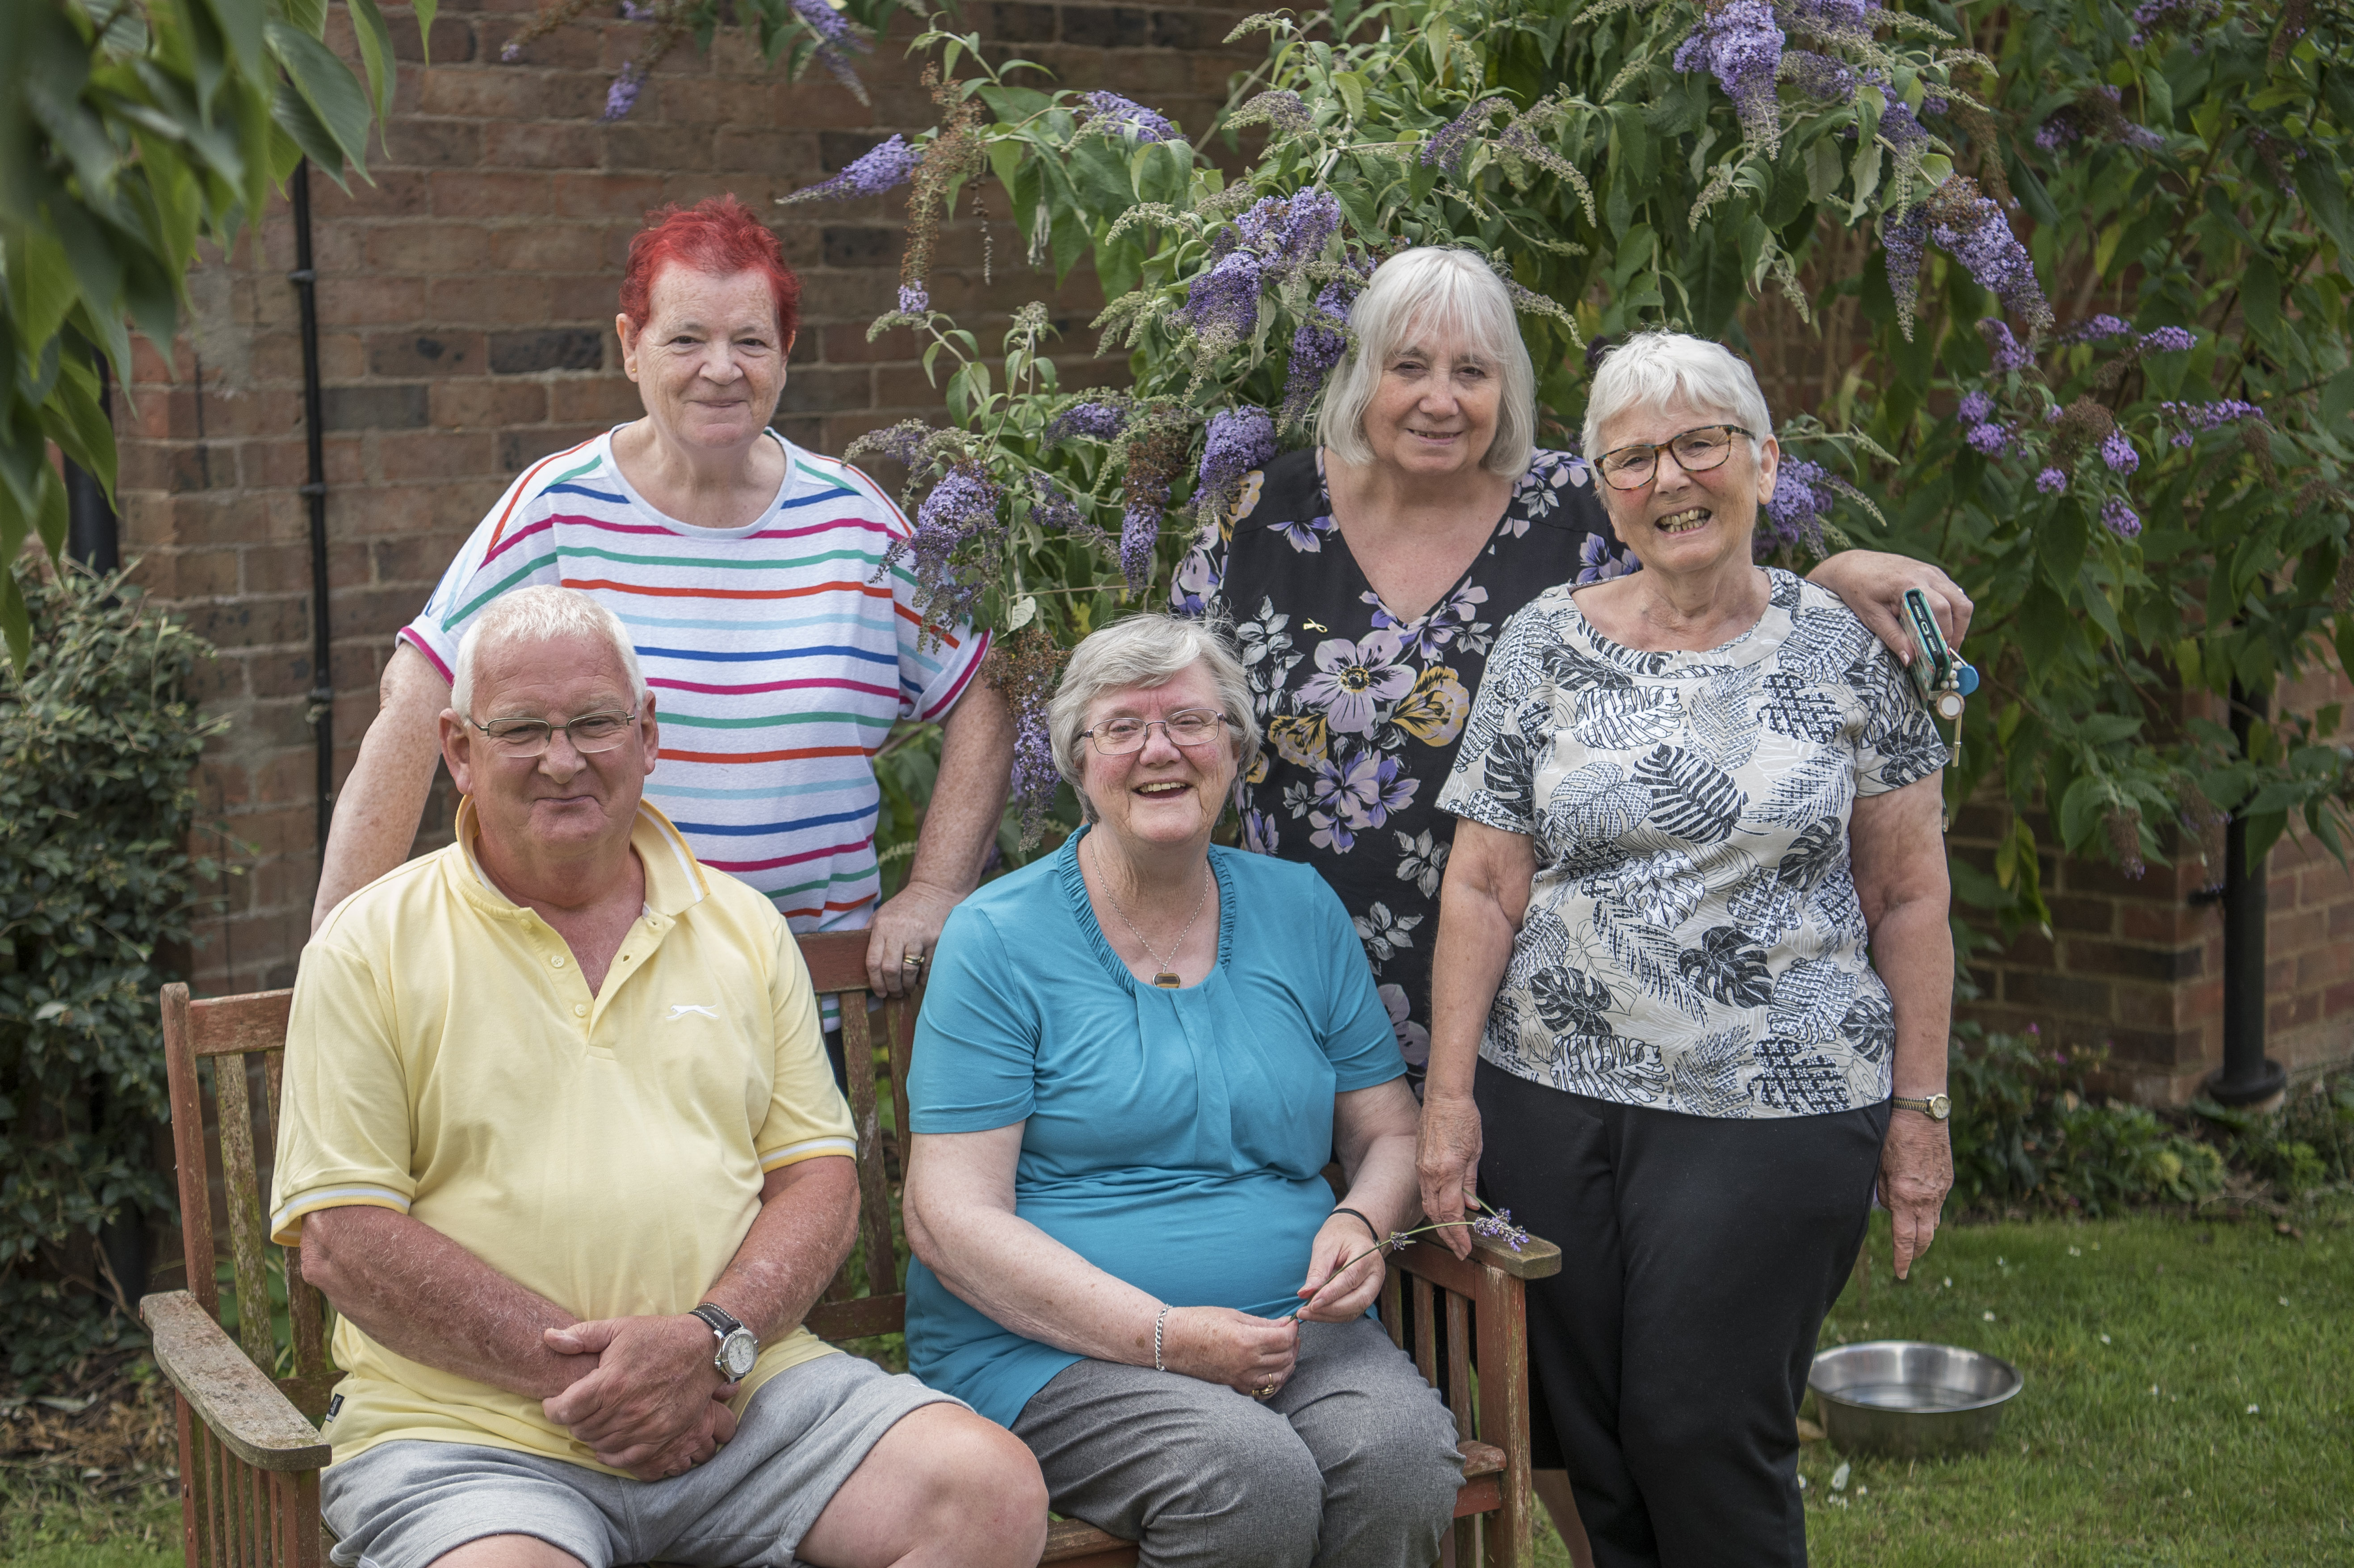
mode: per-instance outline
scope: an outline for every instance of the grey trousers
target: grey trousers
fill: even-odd
[[[1067,1367],[1030,1400],[1012,1428],[1039,1459],[1054,1510],[1141,1544],[1140,1568],[1426,1568],[1437,1559],[1462,1478],[1452,1418],[1376,1321],[1360,1319],[1345,1324],[1304,1323],[1295,1374],[1266,1403],[1194,1378],[1089,1359]]]

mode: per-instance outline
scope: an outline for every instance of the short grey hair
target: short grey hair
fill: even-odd
[[[1768,408],[1754,372],[1748,364],[1717,343],[1681,334],[1653,330],[1638,334],[1606,354],[1593,379],[1582,429],[1582,453],[1590,460],[1599,460],[1603,428],[1621,415],[1637,408],[1660,412],[1678,399],[1696,409],[1730,416],[1733,422],[1750,430],[1753,456],[1761,451],[1763,440],[1774,433]]]
[[[477,618],[461,639],[454,664],[451,700],[453,710],[471,720],[475,673],[485,649],[514,642],[544,642],[577,636],[600,638],[611,645],[628,679],[633,705],[642,708],[648,691],[631,641],[619,618],[608,608],[576,589],[540,584],[501,595]]]
[[[1533,366],[1519,329],[1512,300],[1499,277],[1475,251],[1425,246],[1402,251],[1381,263],[1348,313],[1353,338],[1325,394],[1317,430],[1319,443],[1352,466],[1373,461],[1363,420],[1390,358],[1411,343],[1412,334],[1447,327],[1460,332],[1498,369],[1502,384],[1496,433],[1480,466],[1513,479],[1527,471],[1533,455],[1537,424]]]
[[[1238,736],[1237,774],[1247,773],[1258,755],[1261,736],[1246,673],[1225,629],[1217,624],[1156,612],[1136,614],[1088,634],[1072,652],[1048,710],[1050,737],[1057,769],[1078,795],[1085,821],[1094,822],[1098,814],[1083,789],[1086,715],[1096,702],[1108,694],[1128,689],[1159,687],[1196,663],[1205,665],[1214,681],[1220,705]]]

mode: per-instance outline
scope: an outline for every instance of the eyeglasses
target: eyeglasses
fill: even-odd
[[[547,752],[557,730],[564,732],[575,751],[585,756],[609,752],[622,747],[637,721],[636,710],[588,714],[560,725],[543,720],[514,718],[494,720],[486,725],[467,719],[502,755],[520,758],[536,758]]]
[[[1111,718],[1082,734],[1101,756],[1123,756],[1142,750],[1151,728],[1159,725],[1172,743],[1182,747],[1200,747],[1221,737],[1225,726],[1233,722],[1225,715],[1213,710],[1184,710],[1162,719],[1146,720],[1126,716]]]
[[[1686,473],[1697,473],[1721,467],[1730,456],[1734,436],[1751,437],[1752,433],[1740,427],[1722,424],[1696,428],[1674,436],[1664,445]],[[1651,482],[1657,471],[1659,444],[1637,443],[1616,449],[1601,456],[1596,464],[1606,482],[1619,491],[1636,491]]]

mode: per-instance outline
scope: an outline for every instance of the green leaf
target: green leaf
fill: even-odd
[[[218,26],[230,56],[239,72],[250,78],[260,79],[265,69],[265,25],[267,14],[265,0],[201,0],[209,9]]]
[[[2086,775],[2079,778],[2069,787],[2062,805],[2059,825],[2064,845],[2073,850],[2085,843],[2113,801],[2106,783],[2095,776]]]
[[[439,0],[412,0],[412,8],[419,34],[422,63],[429,65],[429,31],[438,13]]]
[[[346,0],[366,74],[370,96],[376,107],[381,138],[383,127],[387,124],[392,103],[394,82],[391,37],[376,0]]]
[[[2311,217],[2338,247],[2341,267],[2354,260],[2354,224],[2349,224],[2348,205],[2340,177],[2338,159],[2329,157],[2295,159],[2294,180]],[[2345,75],[2344,66],[2333,67],[2331,75]]]
[[[64,249],[54,236],[40,227],[11,230],[7,235],[9,303],[16,318],[15,328],[25,341],[41,344],[55,336],[78,296],[77,280]]]
[[[285,112],[284,94],[273,107],[274,118],[341,186],[345,164],[364,171],[366,134],[371,114],[366,93],[347,66],[317,38],[275,19],[264,25],[271,53],[284,68],[301,102],[310,111],[308,126]],[[322,132],[327,140],[323,148],[316,143]]]
[[[2354,367],[2338,373],[2327,383],[2320,398],[2320,417],[2324,429],[2344,439],[2349,436],[2343,426],[2349,413],[2354,413]]]

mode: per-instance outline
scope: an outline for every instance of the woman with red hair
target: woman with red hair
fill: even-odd
[[[1002,698],[976,674],[989,641],[969,625],[926,626],[915,609],[912,577],[888,557],[911,524],[871,479],[845,463],[797,447],[771,429],[799,322],[799,284],[772,233],[731,195],[655,211],[630,246],[616,323],[623,368],[641,389],[644,416],[528,466],[482,519],[387,663],[380,709],[337,804],[313,921],[407,856],[440,757],[437,732],[460,640],[489,602],[516,588],[550,582],[584,591],[613,609],[631,633],[666,742],[644,799],[672,818],[705,866],[730,872],[767,894],[795,931],[869,927],[868,972],[877,990],[901,995],[918,979],[949,911],[976,884],[1007,795],[1013,734]],[[878,908],[876,748],[902,717],[944,723],[942,766],[904,890]]]

